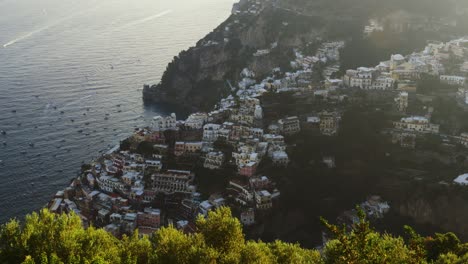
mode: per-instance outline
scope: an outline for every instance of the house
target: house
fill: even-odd
[[[322,161],[327,167],[331,169],[331,168],[335,168],[336,166],[335,162],[335,158],[330,156],[325,156],[327,157],[323,157]]]
[[[263,190],[255,192],[255,204],[257,209],[262,210],[266,210],[272,208],[273,204],[272,203],[272,197],[271,193],[266,190]]]
[[[276,151],[272,153],[272,160],[274,165],[277,166],[281,167],[285,167],[287,166],[289,162],[289,158],[287,153],[284,151]]]
[[[409,62],[406,62],[402,64],[397,66],[396,68],[391,71],[392,77],[393,79],[398,80],[418,80],[420,77],[420,72],[416,69],[415,65]]]
[[[187,142],[177,141],[179,142],[175,142],[174,149],[174,155],[177,156],[190,155],[200,153],[203,147],[203,142]]]
[[[212,142],[216,141],[218,139],[219,133],[220,128],[221,130],[221,125],[217,124],[205,124],[203,128],[203,141]]]
[[[468,133],[461,133],[460,138],[459,136],[460,140],[460,144],[461,144],[466,147],[468,147]]]
[[[371,88],[372,83],[374,74],[375,73],[375,69],[371,68],[361,67],[356,70],[347,70],[345,75],[343,77],[343,82],[346,86],[351,87],[357,87],[363,89],[367,89]]]
[[[190,129],[202,129],[204,124],[208,121],[208,114],[206,113],[193,113],[187,118],[184,124],[185,126],[186,127]]]
[[[283,134],[288,135],[296,134],[296,133],[300,132],[300,125],[299,118],[296,116],[292,116],[284,119],[280,119],[278,122],[280,128],[280,132],[281,130]]]
[[[412,117],[403,118],[399,121],[393,123],[396,130],[397,129],[406,130],[411,131],[420,132],[439,133],[439,125],[433,124],[429,122],[428,118],[419,116],[410,116]]]
[[[388,90],[393,89],[394,83],[394,79],[389,76],[385,75],[380,75],[373,81],[371,86],[370,89],[377,90]]]
[[[458,184],[459,185],[467,186],[468,184],[468,174],[464,174],[459,176],[455,179],[454,178],[454,183]]]
[[[224,159],[224,154],[221,152],[210,152],[206,155],[204,163],[204,167],[210,169],[218,169],[222,167]]]
[[[214,206],[210,201],[206,200],[206,201],[201,202],[199,206],[199,213],[206,217],[207,216],[209,211],[211,211],[214,207]]]
[[[249,226],[254,224],[255,222],[255,212],[253,208],[249,208],[241,212],[240,219],[241,223],[246,226]]]
[[[440,77],[440,81],[443,83],[450,85],[462,86],[465,85],[466,81],[466,77],[458,76],[441,75]]]
[[[165,172],[160,172],[156,173],[151,176],[152,185],[152,189],[157,192],[168,194],[180,193],[185,194],[190,194],[195,192],[195,187],[193,183],[195,176],[192,172],[188,171],[176,170],[168,170]]]
[[[399,66],[406,62],[405,57],[400,54],[394,54],[396,55],[391,55],[390,64],[390,70],[394,70]]]
[[[254,175],[256,172],[257,167],[258,163],[254,161],[252,161],[246,164],[242,164],[244,165],[239,166],[239,174],[242,176],[250,177]]]
[[[265,176],[254,176],[256,177],[251,177],[249,180],[250,187],[255,190],[261,189],[265,189],[269,187],[271,185],[271,181]]]
[[[330,136],[335,135],[338,131],[340,118],[338,114],[334,112],[330,112],[324,111],[319,114],[320,122],[319,129],[320,127],[320,132],[324,135]]]
[[[254,114],[254,118],[258,120],[261,120],[263,117],[263,110],[261,106],[260,105],[256,105],[255,107]]]
[[[144,208],[144,212],[138,212],[137,214],[137,218],[136,223],[137,221],[137,227],[142,227],[159,228],[161,224],[161,213],[159,209],[148,208]]]
[[[396,104],[398,111],[402,112],[406,112],[406,111],[408,107],[408,92],[402,91],[404,92],[400,92],[398,96],[395,99]]]
[[[397,131],[399,132],[393,132],[392,135],[392,143],[394,144],[398,144],[402,147],[405,148],[414,149],[416,146],[416,134],[409,132],[401,132]]]
[[[164,117],[162,116],[157,116],[153,117],[152,125],[152,129],[155,131],[174,130],[177,128],[176,114],[174,113],[173,113],[169,116]]]
[[[468,61],[465,61],[460,67],[460,71],[466,73],[468,73]]]
[[[174,149],[174,155],[177,156],[181,156],[185,154],[185,142],[182,142],[178,141],[180,142],[175,142]]]
[[[116,190],[122,191],[125,189],[125,185],[117,178],[113,177],[113,176],[104,175],[100,177],[97,180],[98,185],[101,190],[105,191],[110,193],[115,191]]]
[[[158,170],[161,170],[163,165],[161,161],[159,160],[147,160],[145,161],[146,167],[147,168]]]

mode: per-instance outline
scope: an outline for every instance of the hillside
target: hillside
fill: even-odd
[[[272,1],[264,0],[259,2],[246,0],[236,5],[230,17],[189,50],[181,52],[167,67],[159,84],[145,87],[143,96],[146,103],[164,103],[174,105],[189,111],[210,109],[239,79],[239,72],[247,66],[261,76],[269,73],[273,67],[280,67],[287,70],[289,61],[293,54],[293,48],[301,48],[322,40],[345,40],[349,43],[343,53],[342,69],[357,65],[371,65],[395,52],[410,52],[423,46],[428,39],[444,40],[452,36],[466,31],[468,23],[466,2],[460,0],[438,1],[413,0],[409,1],[357,0],[350,1],[340,0],[327,1],[315,0],[282,0]],[[362,30],[370,18],[377,18],[386,28],[385,34],[373,39],[362,39]],[[276,45],[268,57],[254,56],[255,50],[269,48],[272,44]]]

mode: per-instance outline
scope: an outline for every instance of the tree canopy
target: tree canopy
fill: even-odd
[[[233,217],[229,208],[223,207],[209,213],[207,218],[200,216],[196,222],[196,232],[191,234],[184,233],[171,226],[162,228],[149,237],[145,235],[140,236],[137,229],[132,235],[118,239],[102,229],[90,228],[83,228],[80,218],[75,214],[54,214],[45,209],[27,216],[23,224],[14,219],[0,227],[0,263],[56,264],[63,263],[123,263],[127,264],[146,263],[315,263],[320,264],[339,263],[465,263],[468,259],[468,245],[463,243],[452,233],[436,234],[432,237],[422,237],[407,226],[408,237],[404,238],[376,232],[365,218],[364,213],[360,212],[359,219],[350,230],[323,221],[331,237],[324,247],[322,251],[301,248],[300,245],[276,241],[269,243],[259,241],[245,240],[239,219]]]

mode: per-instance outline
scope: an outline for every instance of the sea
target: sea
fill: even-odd
[[[81,165],[103,154],[130,135],[135,128],[147,125],[155,114],[166,114],[168,110],[156,105],[144,106],[142,99],[142,85],[158,83],[167,65],[179,52],[192,46],[229,16],[234,0],[24,0],[0,0],[0,130],[5,131],[5,135],[0,134],[0,224],[14,218],[21,219],[26,214],[44,207],[54,194],[68,186],[71,180],[78,175]]]

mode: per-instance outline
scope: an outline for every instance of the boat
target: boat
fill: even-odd
[[[2,130],[0,132],[2,135],[6,135],[6,131]]]
[[[33,143],[29,143],[30,148],[31,147],[34,147],[36,145]]]

